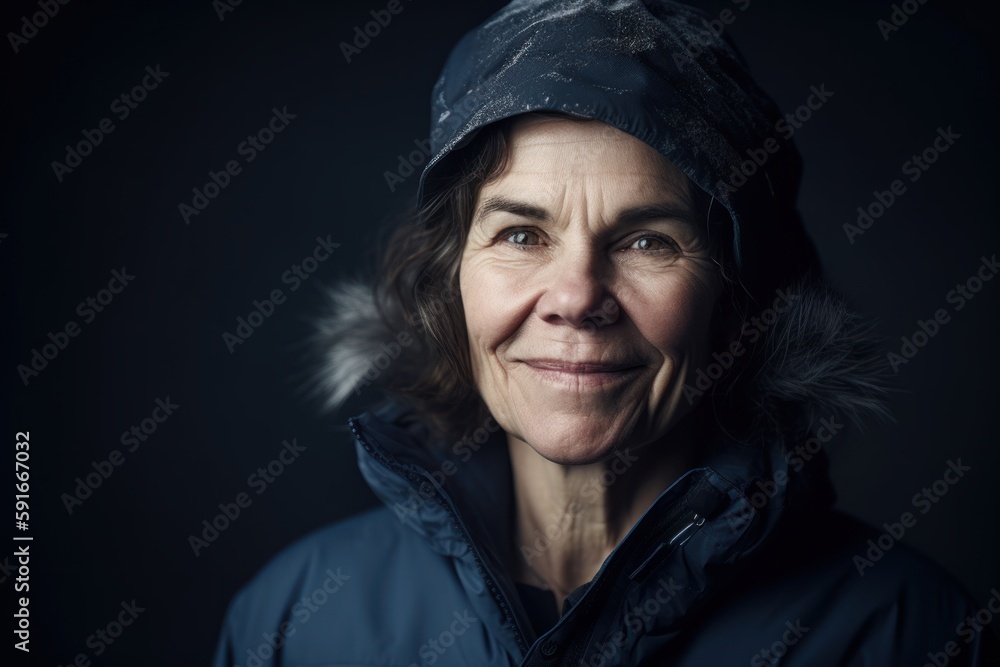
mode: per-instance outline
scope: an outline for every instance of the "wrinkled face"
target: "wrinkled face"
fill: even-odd
[[[460,265],[460,285],[476,386],[493,416],[509,435],[521,439],[551,461],[568,464],[595,462],[625,447],[637,447],[660,439],[691,406],[681,391],[709,356],[709,323],[721,289],[716,266],[711,259],[703,223],[694,220],[686,177],[644,142],[602,123],[530,117],[517,120],[511,137],[509,169],[481,188]]]

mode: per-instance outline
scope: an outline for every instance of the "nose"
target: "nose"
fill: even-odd
[[[539,317],[550,324],[564,324],[577,328],[597,328],[613,324],[619,318],[619,309],[617,301],[609,290],[608,279],[611,267],[589,248],[573,251],[566,251],[549,265],[540,277],[546,282],[547,288],[537,302],[536,311]]]

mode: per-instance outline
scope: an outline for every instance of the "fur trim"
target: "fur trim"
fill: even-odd
[[[764,339],[764,356],[753,384],[753,390],[765,411],[778,410],[781,405],[793,405],[806,421],[804,429],[809,430],[818,418],[833,416],[847,418],[860,428],[866,418],[893,419],[884,404],[887,394],[887,369],[879,340],[873,333],[873,324],[851,310],[844,298],[822,283],[799,284],[789,291],[794,296],[790,308],[780,315]]]
[[[421,370],[415,364],[414,356],[419,358],[420,345],[399,309],[384,303],[381,311],[377,305],[375,290],[370,284],[348,280],[326,289],[329,311],[318,320],[315,341],[322,359],[315,380],[314,393],[322,398],[326,409],[337,410],[354,394],[361,394],[365,386],[384,386],[390,378],[398,382],[403,376],[412,381]]]
[[[327,409],[335,410],[345,403],[353,392],[357,391],[373,363],[374,356],[379,352],[379,344],[390,338],[386,325],[376,308],[372,286],[348,280],[326,291],[331,311],[323,316],[317,324],[316,340],[320,347],[323,360],[316,384],[317,393],[325,397],[324,404]]]

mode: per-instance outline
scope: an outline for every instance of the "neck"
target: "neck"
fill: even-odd
[[[561,465],[545,459],[524,441],[507,435],[514,481],[514,579],[553,591],[559,611],[566,596],[576,588],[592,580],[604,561],[659,495],[690,467],[692,434],[686,425],[677,425],[666,437],[638,448],[621,450],[606,460],[586,465]]]

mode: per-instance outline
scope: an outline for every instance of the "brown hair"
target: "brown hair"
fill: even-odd
[[[489,415],[472,378],[464,311],[459,292],[459,265],[480,187],[503,174],[509,163],[512,118],[484,127],[468,145],[449,154],[426,181],[424,203],[400,223],[385,245],[376,280],[376,301],[381,317],[394,329],[408,331],[418,343],[407,352],[423,356],[414,371],[385,379],[385,389],[413,406],[436,436],[446,439],[457,438],[481,425]],[[727,240],[731,223],[727,211],[702,190],[688,182],[696,218],[706,222],[714,255],[730,297],[735,297]],[[580,122],[597,122],[554,112],[537,112],[531,115],[556,116]],[[712,341],[713,350],[722,348],[722,340]]]

